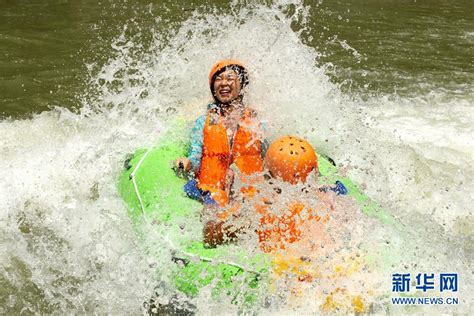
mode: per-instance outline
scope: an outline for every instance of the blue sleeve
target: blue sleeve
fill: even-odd
[[[188,157],[191,160],[192,170],[196,171],[199,170],[200,165],[202,156],[203,138],[203,131],[206,118],[206,115],[201,115],[196,121],[194,126],[191,131],[190,140],[191,143],[189,152]]]

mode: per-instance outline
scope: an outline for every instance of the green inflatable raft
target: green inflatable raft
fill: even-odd
[[[169,133],[159,141],[158,145],[151,148],[138,150],[126,159],[125,168],[119,179],[118,190],[128,207],[128,214],[133,222],[139,238],[146,240],[151,230],[160,231],[162,241],[169,249],[153,249],[149,246],[145,246],[145,250],[155,257],[169,257],[167,262],[158,268],[157,274],[169,273],[168,286],[189,297],[196,297],[205,287],[215,299],[224,296],[241,306],[250,306],[257,304],[257,300],[264,298],[269,286],[269,278],[272,268],[272,261],[266,253],[250,253],[237,243],[224,245],[209,249],[205,247],[202,241],[202,232],[203,226],[199,218],[202,207],[200,203],[185,196],[183,188],[187,180],[177,176],[172,167],[173,160],[187,155],[187,145],[183,138],[185,134],[182,128],[173,133]],[[348,190],[348,194],[354,198],[367,215],[377,218],[385,224],[393,225],[395,221],[392,217],[360,191],[349,178],[338,176],[336,167],[326,158],[320,155],[318,162],[322,182],[332,184],[340,180]]]

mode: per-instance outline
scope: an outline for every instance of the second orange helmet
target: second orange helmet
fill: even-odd
[[[313,147],[305,140],[301,138],[293,136],[283,136],[274,141],[268,148],[265,158],[265,165],[273,176],[279,177],[285,181],[294,184],[300,181],[305,182],[308,175],[313,170],[318,168],[318,160],[317,155]]]

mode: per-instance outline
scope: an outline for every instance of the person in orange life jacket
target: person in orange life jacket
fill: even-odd
[[[271,188],[265,192],[271,192],[263,200],[259,201],[255,204],[255,209],[261,216],[259,226],[256,231],[259,237],[260,247],[263,251],[268,252],[284,249],[290,244],[299,241],[302,233],[301,229],[304,222],[317,217],[313,216],[313,210],[299,200],[303,192],[286,202],[287,197],[286,195],[283,202],[278,196],[282,193],[282,189],[274,186],[275,179],[279,179],[292,185],[305,184],[303,191],[307,191],[308,185],[305,181],[310,173],[319,174],[318,167],[318,157],[312,146],[306,141],[298,137],[292,136],[283,136],[274,141],[270,146],[267,151],[265,159],[265,167],[268,171],[270,175],[267,179],[266,184]],[[273,209],[275,204],[277,209]]]
[[[283,274],[290,278],[297,277],[297,281],[312,282],[317,274],[312,268],[311,258],[325,253],[320,250],[322,245],[327,249],[337,244],[337,239],[332,238],[327,223],[330,219],[331,212],[335,211],[335,198],[339,195],[344,195],[349,193],[342,183],[338,181],[333,185],[320,185],[316,177],[310,177],[309,175],[319,176],[318,161],[318,156],[311,145],[303,139],[293,136],[283,136],[272,142],[266,153],[265,160],[265,168],[269,175],[264,183],[259,186],[260,190],[267,193],[254,204],[255,210],[260,214],[259,223],[255,230],[258,236],[260,249],[267,253],[272,253],[274,272],[278,275]]]
[[[315,228],[315,221],[323,225],[329,218],[328,212],[334,209],[334,194],[327,194],[329,190],[339,195],[348,193],[342,183],[336,182],[336,186],[318,185],[315,177],[310,181],[306,180],[312,172],[315,176],[319,175],[317,154],[309,143],[303,139],[293,136],[284,136],[274,140],[267,150],[264,161],[265,167],[265,181],[259,182],[259,194],[245,198],[248,205],[252,205],[256,212],[261,215],[259,222],[255,231],[258,235],[261,249],[266,252],[276,251],[286,249],[289,245],[300,241],[303,236],[308,237],[304,230],[310,227]],[[283,192],[290,188],[276,179],[278,179],[302,190]],[[312,203],[313,199],[318,203]],[[255,226],[250,224],[248,228]]]
[[[231,188],[235,176],[248,177],[263,170],[263,158],[267,144],[264,138],[262,125],[257,118],[256,112],[248,107],[243,103],[244,89],[249,82],[247,70],[238,60],[223,60],[213,66],[209,75],[209,83],[214,102],[208,105],[207,113],[197,119],[191,133],[191,145],[189,154],[187,158],[178,158],[175,165],[195,175],[183,188],[188,196],[201,201],[208,212],[228,206],[231,196]],[[209,246],[214,246],[223,242],[225,238],[232,239],[236,237],[229,227],[224,227],[224,222],[216,218],[205,223],[204,234],[205,243]],[[235,175],[233,169],[238,170],[239,175]]]
[[[318,157],[313,147],[305,140],[295,136],[283,136],[272,142],[266,153],[265,160],[265,168],[269,175],[264,182],[260,184],[261,192],[267,192],[255,201],[254,208],[261,215],[256,232],[259,238],[260,248],[265,252],[272,252],[282,250],[287,251],[290,244],[297,243],[303,238],[310,241],[314,236],[308,233],[308,229],[319,234],[319,227],[329,220],[329,212],[334,210],[334,194],[327,194],[332,191],[337,195],[347,194],[347,190],[342,183],[338,181],[333,185],[319,186],[314,176],[310,181],[306,180],[310,174],[319,175],[318,162]],[[281,182],[275,181],[279,179],[290,184],[302,190],[284,192],[282,191],[290,188]]]

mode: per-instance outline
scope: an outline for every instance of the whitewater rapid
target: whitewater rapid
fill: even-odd
[[[111,47],[110,57],[104,66],[85,65],[91,71],[89,89],[79,96],[82,106],[77,112],[58,106],[25,120],[6,119],[0,122],[1,145],[0,194],[0,280],[3,302],[0,312],[14,311],[122,313],[139,314],[155,288],[153,259],[144,254],[126,214],[126,207],[117,192],[116,184],[126,155],[136,149],[153,145],[175,119],[184,119],[190,122],[201,114],[210,98],[207,77],[211,65],[221,58],[238,58],[249,68],[251,82],[246,101],[259,111],[269,127],[269,139],[288,132],[309,139],[319,151],[332,157],[341,169],[359,184],[370,197],[381,204],[411,232],[418,253],[407,253],[404,262],[411,272],[454,271],[463,275],[459,312],[467,312],[472,301],[469,294],[472,289],[473,235],[474,139],[473,134],[474,110],[472,96],[454,100],[437,95],[419,96],[377,95],[367,99],[345,93],[326,74],[328,65],[318,65],[319,52],[302,43],[299,32],[291,28],[294,23],[303,24],[308,13],[304,6],[297,6],[294,14],[288,14],[277,5],[268,7],[259,5],[248,8],[238,8],[231,14],[196,12],[169,37],[155,29],[146,49],[142,44],[140,35],[128,35],[127,26]],[[387,236],[371,236],[370,225],[362,226],[361,237],[383,243]],[[232,310],[230,306],[217,304],[212,307],[214,311],[222,313]],[[198,312],[205,313],[208,301],[197,301]],[[385,286],[391,280],[388,274],[377,276]],[[306,308],[318,308],[311,297]]]

